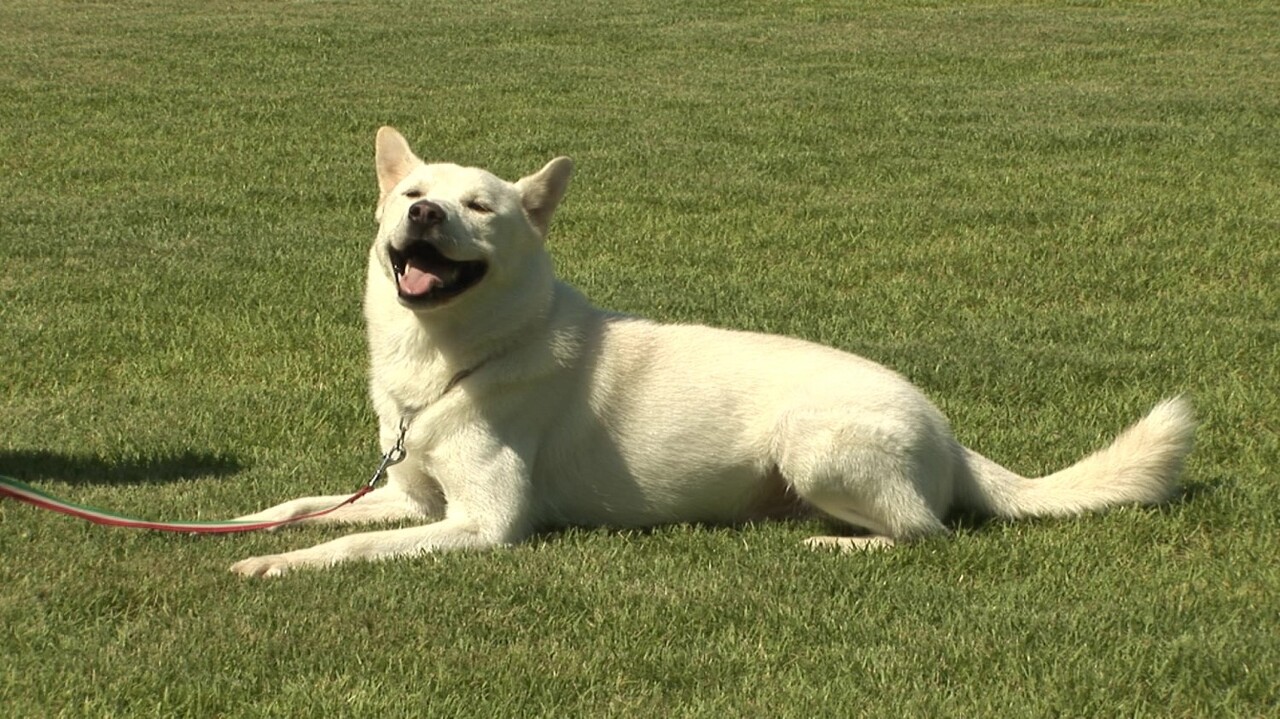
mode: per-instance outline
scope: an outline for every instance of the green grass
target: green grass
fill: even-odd
[[[377,461],[358,302],[373,205],[372,136],[379,124],[396,124],[426,157],[483,165],[512,178],[568,153],[580,167],[550,240],[561,273],[604,306],[661,318],[799,335],[870,356],[911,376],[945,409],[965,443],[1026,473],[1048,472],[1095,448],[1165,395],[1190,392],[1203,419],[1183,499],[1168,506],[1069,520],[959,526],[954,537],[861,557],[807,553],[797,545],[818,523],[554,533],[509,551],[354,565],[267,582],[244,582],[226,571],[235,559],[313,544],[345,530],[312,528],[259,536],[196,538],[102,529],[9,502],[0,502],[0,702],[6,716],[1266,716],[1280,701],[1280,476],[1280,10],[1271,3],[1131,3],[732,2],[274,3],[6,1],[0,20],[0,470],[72,500],[157,519],[225,518],[294,496],[351,490]]]

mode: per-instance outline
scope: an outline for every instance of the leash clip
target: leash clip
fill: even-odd
[[[388,468],[404,460],[407,455],[404,445],[408,427],[408,422],[402,417],[399,434],[393,447],[384,453],[375,472],[365,485],[365,491],[372,490],[375,486],[386,474]]]

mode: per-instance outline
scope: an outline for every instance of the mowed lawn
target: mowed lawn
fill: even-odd
[[[495,553],[434,556],[249,582],[226,571],[238,558],[304,547],[345,533],[326,527],[208,538],[109,529],[0,500],[0,713],[7,717],[93,716],[551,716],[1269,716],[1280,702],[1280,10],[1276,3],[578,2],[86,2],[7,0],[0,6],[0,471],[68,499],[154,519],[222,519],[300,495],[350,492],[372,471],[378,452],[367,396],[360,295],[375,196],[371,145],[378,125],[395,124],[425,157],[485,166],[512,180],[565,153],[579,168],[549,239],[560,273],[603,306],[656,318],[797,335],[871,357],[914,379],[947,412],[963,442],[1025,474],[1046,474],[1098,448],[1162,397],[1187,392],[1202,420],[1182,497],[1167,506],[1021,524],[961,519],[950,537],[863,556],[808,552],[800,541],[827,528],[819,520],[629,532],[574,529]]]

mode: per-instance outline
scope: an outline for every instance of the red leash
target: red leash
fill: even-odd
[[[138,519],[108,512],[94,507],[66,502],[9,477],[0,475],[0,495],[8,496],[31,505],[75,517],[106,526],[153,530],[157,531],[206,534],[247,532],[268,529],[324,516],[359,499],[373,489],[373,482],[368,483],[348,498],[330,508],[282,520],[259,522],[246,521],[176,522],[161,522]]]
[[[385,476],[387,468],[403,460],[407,454],[404,445],[409,423],[420,408],[401,416],[398,438],[393,447],[382,455],[380,463],[372,478],[351,496],[330,508],[282,520],[261,522],[232,520],[217,522],[160,522],[143,520],[112,513],[96,508],[63,501],[15,479],[0,475],[0,495],[7,496],[32,505],[107,526],[143,529],[157,531],[206,534],[221,534],[264,530],[325,516],[356,501],[373,490],[377,483]],[[478,369],[484,362],[458,372],[446,384],[441,394],[441,398]]]
[[[143,520],[113,513],[86,505],[79,505],[56,498],[15,479],[0,474],[0,495],[7,496],[32,505],[106,526],[145,529],[156,531],[205,534],[219,534],[245,532],[269,529],[324,516],[356,501],[373,490],[376,485],[384,476],[388,467],[405,459],[404,441],[408,423],[402,419],[399,437],[394,446],[382,455],[381,461],[372,478],[351,496],[329,508],[282,520],[257,522],[232,520],[226,521],[162,522]]]

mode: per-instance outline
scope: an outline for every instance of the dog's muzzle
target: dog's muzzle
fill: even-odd
[[[399,298],[405,305],[418,307],[438,304],[459,295],[472,287],[482,279],[487,269],[487,263],[479,260],[469,261],[449,259],[436,246],[440,239],[439,228],[449,217],[443,207],[428,200],[421,200],[411,205],[407,213],[409,227],[407,241],[401,249],[391,245],[388,251]]]

